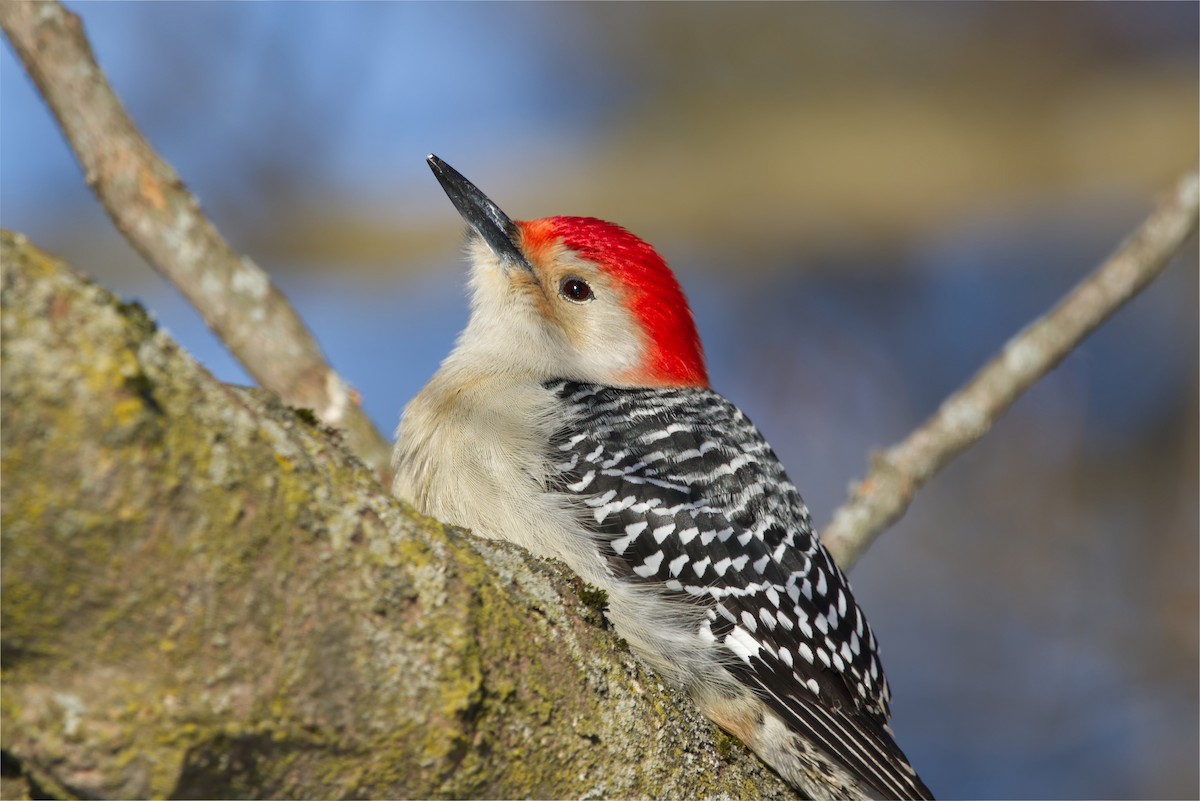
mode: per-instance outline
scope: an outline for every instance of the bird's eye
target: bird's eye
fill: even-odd
[[[560,293],[568,300],[578,303],[582,303],[594,299],[594,294],[589,284],[585,281],[574,277],[564,278],[560,285]]]

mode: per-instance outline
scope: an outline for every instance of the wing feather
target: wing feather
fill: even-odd
[[[568,467],[560,478],[560,491],[579,495],[594,511],[595,530],[605,545],[613,574],[631,581],[656,583],[681,600],[705,607],[708,632],[728,654],[731,673],[776,711],[790,728],[888,796],[931,798],[888,730],[889,690],[879,661],[876,640],[855,600],[845,577],[817,540],[806,505],[762,435],[738,409],[715,392],[690,389],[625,389],[561,381],[552,387],[571,409],[572,424],[558,436]]]

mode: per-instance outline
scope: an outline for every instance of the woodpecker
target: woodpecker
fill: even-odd
[[[457,171],[432,154],[428,164],[469,228],[471,315],[451,354],[402,414],[393,457],[394,493],[426,514],[565,562],[579,577],[607,592],[607,618],[643,662],[669,682],[684,689],[709,718],[745,743],[796,789],[811,798],[933,798],[895,742],[888,724],[890,693],[877,653],[877,642],[841,571],[820,543],[803,500],[765,439],[738,408],[711,389],[694,318],[675,275],[652,247],[619,225],[588,217],[558,216],[525,221],[512,219]]]

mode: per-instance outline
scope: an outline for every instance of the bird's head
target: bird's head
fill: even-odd
[[[651,246],[622,227],[595,218],[559,216],[526,221],[511,219],[461,174],[433,154],[427,161],[452,202],[473,231],[469,245],[473,265],[471,318],[452,358],[472,361],[474,369],[524,372],[540,380],[558,378],[632,387],[708,386],[708,381],[702,348],[688,303],[674,274]]]

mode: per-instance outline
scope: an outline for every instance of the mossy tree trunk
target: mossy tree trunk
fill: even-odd
[[[134,305],[127,305],[12,233],[2,236],[2,621],[4,795],[43,792],[60,797],[598,797],[790,797],[779,779],[635,662],[595,608],[578,600],[578,583],[561,567],[420,517],[397,501],[309,415],[282,407],[266,394],[219,384]]]

